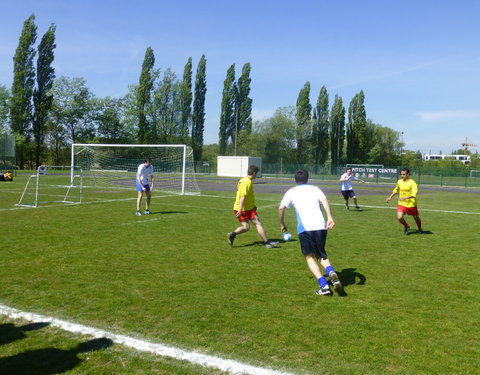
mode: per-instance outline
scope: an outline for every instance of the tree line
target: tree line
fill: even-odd
[[[218,151],[220,155],[228,154],[261,156],[266,163],[276,163],[280,161],[291,164],[321,165],[327,163],[334,165],[349,163],[397,165],[400,161],[404,145],[399,132],[375,123],[366,116],[364,91],[361,91],[352,98],[346,111],[342,98],[337,93],[330,109],[328,92],[325,86],[321,88],[315,105],[310,104],[311,84],[307,81],[298,93],[296,105],[277,108],[272,117],[251,123],[251,102],[241,97],[240,84],[249,79],[250,65],[246,64],[239,79],[235,83],[234,64],[229,68],[224,82]],[[245,114],[242,110],[241,103],[249,103]]]
[[[0,84],[0,133],[15,134],[17,142],[17,163],[19,168],[36,167],[42,164],[59,165],[69,164],[70,143],[149,143],[162,144],[183,143],[193,146],[195,161],[214,161],[217,155],[260,156],[265,163],[279,163],[321,165],[328,163],[333,166],[347,163],[397,165],[408,160],[412,162],[421,160],[421,154],[403,150],[404,145],[399,132],[378,124],[367,118],[365,106],[365,95],[362,90],[353,97],[346,108],[341,96],[335,94],[332,105],[326,87],[322,86],[312,106],[310,81],[299,90],[296,104],[278,108],[271,117],[258,121],[252,121],[252,100],[250,94],[252,64],[245,62],[237,78],[234,63],[227,69],[223,87],[218,133],[218,144],[204,146],[205,114],[205,101],[207,89],[206,58],[203,54],[198,63],[194,77],[192,57],[188,58],[181,77],[168,68],[164,70],[155,67],[155,55],[151,46],[146,49],[138,82],[129,86],[127,94],[119,98],[98,98],[90,91],[84,78],[56,77],[53,65],[54,59],[56,26],[52,23],[37,45],[37,28],[33,14],[24,23],[14,58],[13,84],[10,90]]]
[[[155,67],[155,57],[151,46],[146,49],[138,84],[130,85],[126,95],[119,98],[97,98],[89,89],[84,78],[55,77],[54,60],[56,26],[52,23],[37,46],[37,28],[33,13],[24,23],[13,60],[14,70],[11,90],[0,84],[0,133],[10,133],[16,136],[18,168],[37,167],[42,164],[61,165],[69,162],[69,147],[71,143],[146,143],[161,144],[184,143],[192,146],[196,160],[201,160],[205,120],[206,74],[206,55],[200,58],[197,68],[194,83],[192,58],[187,58],[182,79],[169,69],[162,71]]]

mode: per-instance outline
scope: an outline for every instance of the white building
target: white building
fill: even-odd
[[[422,159],[426,161],[431,160],[455,160],[460,161],[464,164],[469,164],[471,160],[471,159],[469,155],[452,155],[432,154],[422,154]]]

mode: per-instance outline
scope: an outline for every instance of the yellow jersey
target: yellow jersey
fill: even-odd
[[[240,179],[237,185],[237,189],[236,198],[233,209],[236,211],[238,211],[240,207],[240,198],[245,197],[243,206],[242,211],[246,211],[251,210],[255,207],[255,201],[252,178],[247,177],[243,177],[245,178]]]
[[[403,201],[399,201],[398,204],[407,207],[417,207],[416,195],[417,196],[418,189],[417,185],[414,180],[410,179],[406,181],[401,179],[397,181],[396,186],[393,191],[395,193],[399,193],[400,198],[409,196],[413,196],[413,198],[409,198]]]

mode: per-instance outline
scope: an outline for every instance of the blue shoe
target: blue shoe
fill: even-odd
[[[136,212],[136,216],[142,216],[142,215],[141,211],[137,210]]]
[[[147,215],[151,214],[150,210],[147,209],[147,211],[146,209],[144,214]]]

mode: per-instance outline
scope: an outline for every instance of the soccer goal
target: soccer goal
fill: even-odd
[[[71,151],[71,165],[81,167],[83,171],[84,188],[100,188],[104,191],[110,191],[116,189],[135,189],[136,173],[139,165],[144,162],[145,157],[150,157],[154,170],[154,189],[158,191],[180,194],[198,194],[200,191],[195,178],[194,169],[193,151],[191,147],[185,145],[127,144],[72,144]]]
[[[82,202],[82,194],[83,186],[82,169],[78,167],[62,166],[47,166],[43,165],[38,167],[36,174],[31,175],[28,179],[17,206],[34,207],[51,203],[57,203],[78,204]]]

